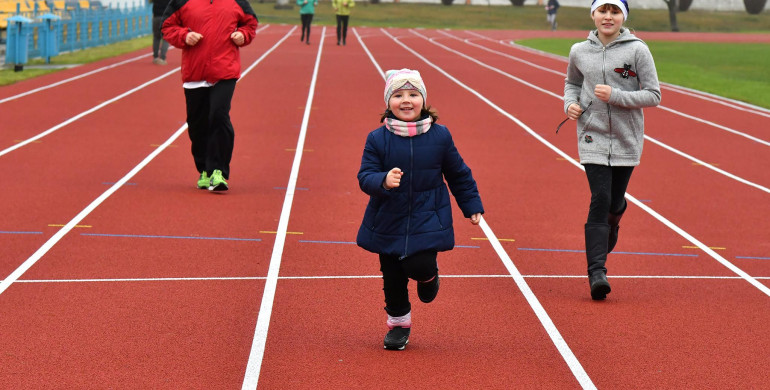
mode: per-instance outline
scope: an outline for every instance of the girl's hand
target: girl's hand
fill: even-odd
[[[611,86],[607,85],[597,84],[599,85],[596,85],[594,93],[596,97],[606,103],[609,102],[610,96],[611,96],[612,88]]]
[[[475,214],[474,214],[469,218],[471,223],[474,225],[478,225],[480,222],[482,213],[477,213]]]
[[[185,39],[185,43],[189,46],[194,46],[204,37],[199,33],[190,31],[186,36]]]
[[[567,114],[568,118],[572,120],[576,120],[582,113],[583,111],[582,107],[578,104],[577,103],[573,103],[568,107]]]
[[[383,183],[383,187],[387,190],[400,186],[401,176],[402,178],[403,172],[397,167],[390,170],[386,176],[385,182]]]
[[[237,31],[232,33],[230,37],[236,46],[240,46],[244,44],[245,40],[244,35],[239,31]]]

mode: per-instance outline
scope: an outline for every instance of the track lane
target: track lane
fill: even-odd
[[[149,61],[137,61],[83,78],[61,86],[0,104],[0,110],[2,111],[4,132],[0,133],[0,151],[34,136],[100,104],[137,87],[174,69],[179,67],[179,52],[175,50],[169,52],[169,66],[161,67],[153,64]],[[36,81],[28,83],[22,82],[20,86],[13,85],[13,92],[18,88],[31,88],[38,85],[38,79],[32,79]],[[67,77],[70,73],[57,72],[58,79],[47,79],[47,83]],[[8,93],[9,87],[1,87],[0,94]],[[169,79],[179,80],[173,76]],[[36,112],[41,114],[29,115]],[[134,56],[138,53],[130,53]]]

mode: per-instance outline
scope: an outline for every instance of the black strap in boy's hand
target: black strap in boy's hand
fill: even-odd
[[[589,103],[578,116],[576,119],[580,118],[589,108],[592,105],[593,101],[590,101]],[[559,129],[563,126],[562,125],[566,123],[569,118],[569,117],[564,120],[557,126],[556,133],[558,134]]]

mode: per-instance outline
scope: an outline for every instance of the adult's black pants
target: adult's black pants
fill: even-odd
[[[230,118],[231,103],[237,79],[230,79],[220,81],[209,87],[185,89],[188,130],[188,134],[192,143],[191,150],[198,173],[205,171],[210,175],[215,169],[221,170],[225,179],[229,178],[231,160],[234,146],[234,130]]]

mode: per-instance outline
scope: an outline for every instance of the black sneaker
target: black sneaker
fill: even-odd
[[[434,300],[438,292],[439,288],[439,275],[437,274],[433,279],[427,282],[417,282],[417,288],[418,296],[421,301],[425,303],[429,303]]]
[[[384,341],[384,348],[390,350],[404,350],[409,341],[410,328],[394,327],[386,335]]]

